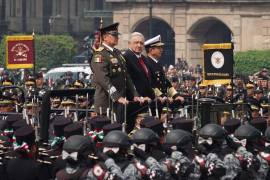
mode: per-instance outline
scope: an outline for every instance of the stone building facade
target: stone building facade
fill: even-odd
[[[95,11],[99,10],[110,9],[110,3],[106,3],[105,0],[0,0],[0,2],[5,1],[5,19],[7,22],[9,31],[13,32],[17,32],[30,33],[34,29],[36,33],[47,34],[53,33],[54,34],[58,34],[69,33],[73,35],[79,35],[90,32],[97,28],[99,19],[98,17],[94,17],[93,12],[91,17],[85,17],[85,11]],[[111,17],[106,17],[105,20],[111,22]]]
[[[244,51],[258,49],[270,49],[270,0],[152,0],[152,36],[159,34],[163,35],[163,40],[168,45],[165,48],[165,59],[163,63],[168,64],[173,64],[177,58],[186,57],[191,65],[195,65],[202,62],[202,55],[201,45],[205,43],[215,43],[234,42],[235,51]],[[149,39],[148,27],[149,23],[149,0],[106,0],[112,4],[113,14],[113,21],[120,22],[119,30],[122,34],[121,41],[119,45],[120,48],[126,48],[130,33],[134,31],[140,31]]]

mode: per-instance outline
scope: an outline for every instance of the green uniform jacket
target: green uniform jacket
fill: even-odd
[[[124,57],[121,54],[119,50],[114,50],[113,52],[108,49],[104,46],[101,46],[98,50],[94,51],[94,53],[91,62],[91,66],[93,73],[93,82],[96,90],[95,91],[94,101],[95,111],[99,112],[100,107],[102,108],[102,112],[105,113],[107,108],[111,106],[108,104],[112,102],[116,102],[121,97],[127,97],[128,100],[132,100],[134,96],[139,96],[133,84],[127,71]]]

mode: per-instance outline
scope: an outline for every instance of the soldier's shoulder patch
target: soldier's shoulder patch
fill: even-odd
[[[94,57],[94,62],[99,63],[103,62],[103,56],[100,54],[95,54]]]

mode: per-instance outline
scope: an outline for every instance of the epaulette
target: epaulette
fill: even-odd
[[[97,48],[93,48],[94,51],[96,52],[100,52],[105,48],[101,46],[102,47]]]

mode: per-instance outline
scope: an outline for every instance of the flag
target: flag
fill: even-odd
[[[204,44],[203,47],[204,59],[203,80],[203,84],[206,85],[226,84],[230,83],[233,76],[233,47],[232,43],[224,43],[220,44]]]
[[[29,68],[33,68],[34,64],[34,57],[35,59],[34,50],[34,37],[32,36],[7,36],[6,41],[6,63],[7,69],[12,69]]]

